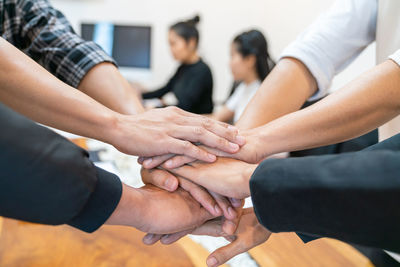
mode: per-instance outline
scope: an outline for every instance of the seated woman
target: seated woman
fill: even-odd
[[[233,121],[235,123],[240,117],[249,101],[250,101],[260,86],[262,82],[275,65],[274,61],[270,57],[268,51],[268,45],[265,37],[259,30],[250,30],[250,31],[244,32],[235,37],[231,46],[231,56],[230,67],[235,81],[240,81],[236,88],[234,86],[234,91],[225,104],[219,111],[212,114],[213,118],[221,121],[228,122]]]
[[[155,91],[142,94],[143,99],[161,98],[168,93],[173,93],[176,106],[182,109],[193,113],[202,114],[211,113],[213,109],[212,92],[213,94],[213,82],[211,70],[208,66],[200,57],[198,53],[199,32],[196,28],[196,24],[200,21],[199,15],[192,19],[184,22],[179,22],[171,26],[169,32],[169,42],[171,51],[174,58],[181,63],[176,72],[165,86]]]

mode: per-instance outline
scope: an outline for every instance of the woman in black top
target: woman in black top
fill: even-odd
[[[201,19],[198,16],[188,21],[176,23],[170,27],[169,36],[169,42],[172,54],[175,59],[181,63],[176,72],[165,86],[155,91],[142,94],[144,99],[157,98],[161,98],[168,93],[172,92],[178,101],[177,106],[182,109],[193,113],[202,114],[211,113],[213,109],[212,95],[213,83],[211,71],[207,64],[200,58],[197,51],[199,39],[199,34],[196,25]]]

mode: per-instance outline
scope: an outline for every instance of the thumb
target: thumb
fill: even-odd
[[[177,178],[173,175],[167,171],[158,169],[152,169],[150,170],[142,168],[141,172],[142,180],[145,184],[151,184],[164,190],[172,192],[176,190],[178,187],[179,183]]]
[[[237,240],[235,240],[235,241],[225,246],[218,249],[211,254],[208,257],[206,262],[208,267],[215,267],[223,264],[235,256],[242,253],[247,251],[245,247]]]

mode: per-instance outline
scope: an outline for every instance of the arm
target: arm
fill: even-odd
[[[9,16],[18,17],[11,23],[19,23],[11,27],[12,37],[11,42],[33,59],[39,63],[58,78],[75,88],[77,88],[94,99],[103,104],[111,109],[124,114],[136,114],[144,111],[141,103],[134,91],[118,71],[112,58],[107,55],[101,48],[94,43],[85,41],[74,32],[70,24],[63,14],[57,10],[55,10],[47,0],[32,1],[24,0],[15,4],[15,14],[8,14]]]
[[[245,130],[263,125],[281,116],[297,110],[301,107],[308,98],[317,99],[326,95],[333,77],[342,70],[363,51],[363,49],[375,39],[377,5],[376,1],[338,0],[329,10],[323,14],[311,25],[290,45],[283,52],[280,61],[275,68],[268,76],[250,103],[236,126]]]
[[[399,244],[400,232],[398,225],[400,214],[397,208],[400,204],[400,184],[398,179],[400,154],[399,150],[400,136],[395,136],[383,144],[378,144],[368,150],[340,155],[283,159],[278,160],[274,159],[264,161],[256,170],[252,176],[250,183],[251,194],[256,214],[261,224],[273,232],[290,232],[294,231],[314,236],[337,238],[346,242],[387,249],[399,252],[400,248]]]
[[[222,124],[200,116],[182,111],[176,108],[171,108],[154,110],[133,116],[122,115],[107,108],[81,92],[70,87],[53,76],[21,52],[0,37],[0,79],[2,86],[0,93],[0,100],[6,105],[38,122],[63,130],[103,141],[113,145],[123,152],[135,155],[146,156],[161,155],[170,153],[187,154],[200,156],[203,160],[213,161],[216,157],[196,147],[189,142],[205,142],[212,146],[225,147],[226,151],[236,152],[240,147],[218,137],[224,136],[236,143],[243,144],[243,140],[237,141],[237,131]]]
[[[0,166],[1,170],[0,181],[0,215],[17,219],[46,224],[68,224],[87,232],[92,232],[102,225],[115,209],[120,199],[122,189],[120,180],[114,175],[95,167],[89,160],[87,152],[50,130],[31,121],[0,104],[0,122],[2,126],[0,142],[2,148],[0,152]]]
[[[143,99],[160,98],[161,98],[166,94],[172,90],[171,85],[171,81],[169,81],[166,86],[163,87],[154,91],[143,93],[142,96]]]
[[[0,121],[2,128],[0,142],[1,147],[0,154],[0,166],[1,170],[0,183],[0,215],[12,218],[51,225],[68,224],[87,232],[93,232],[105,223],[109,224],[128,225],[143,231],[155,233],[168,233],[186,230],[200,225],[213,217],[196,201],[184,190],[178,189],[174,194],[148,186],[136,189],[121,184],[120,180],[114,175],[94,166],[89,160],[87,152],[52,131],[29,120],[0,104]]]
[[[321,146],[344,141],[364,134],[378,127],[393,118],[400,113],[400,67],[392,59],[387,61],[375,67],[344,87],[344,88],[334,93],[315,104],[303,110],[287,115],[259,128],[253,129],[260,134],[258,141],[262,143],[259,147],[265,148],[263,152],[259,155],[259,160],[277,152],[291,151]]]
[[[92,68],[83,78],[78,87],[79,90],[105,106],[113,110],[122,114],[138,114],[144,112],[144,109],[140,100],[136,92],[125,79],[114,65],[110,63],[100,63]]]

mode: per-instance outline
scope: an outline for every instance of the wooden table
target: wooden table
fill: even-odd
[[[146,246],[142,244],[141,239],[144,234],[132,228],[115,226],[104,226],[93,234],[87,234],[68,226],[48,226],[23,222],[9,219],[0,218],[0,267],[7,267],[56,267],[60,266],[87,267],[114,267],[179,266],[205,266],[205,260],[208,255],[207,251],[187,237],[172,245],[166,246],[159,244],[152,246]],[[322,239],[304,245],[294,233],[273,235],[268,242],[250,251],[250,253],[260,266],[277,267],[327,266],[332,267],[340,266],[359,267],[373,267],[369,260],[352,247],[336,240]]]

